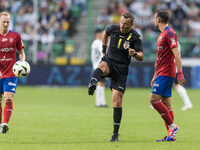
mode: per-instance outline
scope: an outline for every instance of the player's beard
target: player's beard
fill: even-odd
[[[122,33],[126,33],[125,34],[129,32],[131,30],[128,28],[120,28],[120,32]]]

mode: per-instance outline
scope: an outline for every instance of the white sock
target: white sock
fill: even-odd
[[[187,105],[192,106],[192,104],[190,100],[186,90],[183,86],[179,85],[175,88],[178,93],[182,99],[184,103],[185,106],[189,106]]]
[[[174,128],[176,125],[177,124],[173,123],[172,124],[168,126],[170,130],[174,129]]]
[[[105,105],[106,105],[105,96],[105,88],[106,87],[102,86],[97,85],[96,92],[96,106]]]
[[[103,86],[101,86],[99,87],[101,92],[100,91],[101,95],[100,93],[101,101],[101,105],[106,105],[105,96],[105,87]]]
[[[96,106],[100,106],[101,104],[101,98],[100,100],[101,95],[101,91],[100,86],[97,85],[96,90],[96,99],[95,100]]]

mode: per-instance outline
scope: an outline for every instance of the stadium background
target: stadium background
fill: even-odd
[[[154,27],[153,21],[155,10],[160,8],[169,9],[171,17],[170,24],[175,29],[178,36],[181,47],[182,62],[184,67],[184,71],[187,81],[186,87],[200,88],[200,59],[200,44],[199,40],[200,34],[200,1],[196,0],[137,0],[105,0],[101,1],[97,0],[33,0],[1,0],[0,7],[0,11],[7,11],[11,13],[11,24],[10,29],[20,33],[25,46],[25,52],[32,69],[29,77],[18,82],[23,85],[50,85],[85,86],[88,84],[90,76],[92,72],[91,61],[90,57],[91,43],[94,38],[94,28],[105,28],[109,23],[118,24],[122,13],[129,10],[135,14],[135,28],[141,35],[143,42],[145,60],[144,63],[138,63],[133,60],[130,69],[129,80],[127,82],[128,86],[139,87],[148,87],[154,71],[153,67],[156,55],[156,39],[160,33]]]
[[[47,150],[85,150],[114,150],[119,149],[130,150],[134,149],[139,150],[169,150],[173,149],[180,150],[196,150],[200,149],[199,137],[200,133],[199,126],[200,103],[199,99],[200,95],[199,91],[200,85],[200,44],[199,40],[200,34],[200,0],[90,0],[0,0],[0,11],[7,11],[11,13],[11,24],[10,28],[21,34],[24,43],[27,60],[31,65],[31,72],[28,77],[19,79],[17,90],[14,99],[14,110],[9,125],[9,132],[4,135],[0,133],[0,150],[34,150],[38,149]],[[95,98],[87,95],[87,87],[92,71],[90,56],[90,46],[94,36],[93,30],[97,27],[104,28],[107,24],[114,23],[119,23],[120,14],[128,10],[132,11],[135,14],[136,28],[143,38],[145,61],[140,63],[136,62],[133,58],[130,68],[127,84],[130,88],[127,89],[124,95],[122,124],[120,128],[120,135],[118,143],[110,143],[109,139],[112,134],[112,94],[109,88],[106,88],[106,101],[109,108],[96,108],[94,102]],[[182,48],[181,54],[182,54],[183,71],[187,81],[186,88],[193,104],[193,108],[185,112],[181,111],[183,104],[178,94],[173,89],[173,108],[175,115],[175,121],[179,125],[181,130],[177,137],[177,142],[173,143],[156,143],[155,140],[167,134],[163,123],[157,113],[149,107],[149,96],[151,89],[149,84],[154,71],[155,53],[155,42],[159,33],[153,26],[153,17],[155,10],[160,8],[169,8],[171,16],[170,24],[175,28]]]

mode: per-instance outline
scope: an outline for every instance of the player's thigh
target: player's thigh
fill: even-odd
[[[103,74],[103,76],[105,76],[109,74],[109,70],[108,63],[104,61],[101,61],[98,66],[98,68],[102,70]]]
[[[4,78],[0,79],[0,94],[3,94],[3,88]]]
[[[159,100],[163,97],[162,96],[154,93],[151,93],[150,96],[150,101],[153,100]]]
[[[3,94],[0,94],[0,103],[1,103],[3,98]]]
[[[162,100],[162,102],[167,108],[171,108],[171,97],[162,97],[161,102]]]
[[[10,99],[8,100],[13,100],[13,98],[15,93],[11,92],[4,92],[4,99],[6,100]]]

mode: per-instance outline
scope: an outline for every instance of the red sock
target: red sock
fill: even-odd
[[[4,123],[7,123],[7,125],[9,121],[13,110],[13,101],[9,99],[7,100],[5,100],[4,114]]]
[[[174,114],[172,108],[169,108],[168,110],[173,121],[174,123]]]
[[[170,108],[168,108],[169,113],[174,123],[174,114],[172,109]],[[167,124],[165,120],[165,124],[168,132],[169,128]]]
[[[0,125],[2,122],[2,104],[1,106],[2,101],[0,101]]]
[[[163,119],[167,124],[167,125],[171,125],[173,122],[173,121],[167,108],[160,100],[151,100],[151,103],[154,108],[159,112],[157,113],[161,113],[160,114]]]

